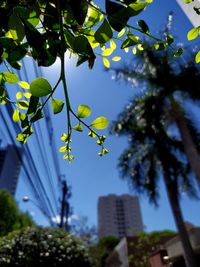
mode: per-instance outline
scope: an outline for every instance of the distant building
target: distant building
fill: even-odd
[[[106,236],[115,236],[120,238],[127,236],[133,236],[144,230],[143,229],[143,226],[141,213],[138,198],[135,196],[131,196],[126,194],[119,196],[112,194],[100,197],[98,203],[98,234],[99,238]]]
[[[192,3],[188,4],[187,4],[182,0],[177,0],[178,3],[184,12],[185,14],[193,25],[196,27],[200,25],[199,15],[197,14],[196,13],[193,8],[195,6],[200,7],[200,2],[198,0],[194,0]]]
[[[2,188],[7,190],[14,196],[15,194],[18,181],[18,177],[20,172],[21,164],[22,166],[21,150],[15,146],[11,145],[9,145],[5,148],[0,150],[0,186],[1,190]]]

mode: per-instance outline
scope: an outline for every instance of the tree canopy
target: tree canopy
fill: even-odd
[[[13,197],[5,190],[0,190],[0,236],[3,236],[15,230],[24,228],[29,226],[33,226],[35,224],[34,223],[31,217],[26,213],[21,212],[18,208],[16,203]]]
[[[62,111],[65,105],[67,121],[66,130],[61,139],[65,144],[60,148],[60,152],[64,153],[64,159],[71,161],[74,157],[72,153],[71,142],[72,133],[75,131],[81,132],[87,128],[89,138],[96,138],[98,144],[101,148],[98,154],[101,156],[109,152],[104,145],[106,137],[97,132],[107,127],[108,121],[104,116],[100,116],[91,122],[87,124],[84,119],[90,116],[91,112],[90,107],[84,104],[79,105],[77,111],[71,106],[65,74],[65,54],[67,51],[72,55],[77,55],[77,67],[87,61],[89,68],[93,68],[97,55],[101,57],[105,66],[110,67],[110,56],[112,61],[119,61],[120,57],[114,54],[119,46],[123,51],[132,48],[134,53],[146,49],[141,36],[147,36],[153,40],[152,49],[159,50],[165,49],[170,46],[175,57],[180,56],[184,50],[181,47],[177,48],[173,44],[174,38],[171,34],[167,34],[161,39],[151,34],[149,26],[144,20],[138,19],[137,24],[132,25],[131,18],[137,16],[145,10],[154,1],[150,0],[103,0],[104,8],[97,6],[96,1],[84,0],[79,1],[77,0],[56,0],[48,1],[42,0],[34,1],[30,0],[18,1],[0,1],[1,20],[0,18],[0,48],[1,62],[7,70],[0,73],[0,104],[11,103],[13,111],[13,121],[21,125],[22,132],[17,135],[18,142],[26,143],[28,138],[33,132],[33,124],[44,117],[43,110],[48,102],[51,102],[52,111],[55,115]],[[15,72],[23,67],[20,61],[27,55],[38,63],[38,66],[51,66],[58,57],[60,60],[60,74],[55,85],[51,85],[48,80],[42,77],[38,77],[29,84],[28,81],[21,81]],[[62,85],[65,96],[65,100],[55,99],[54,94],[59,85]],[[9,88],[11,84],[17,84],[20,89],[14,98],[10,92]],[[77,124],[72,125],[72,118],[77,119]],[[190,32],[189,39],[194,35]]]

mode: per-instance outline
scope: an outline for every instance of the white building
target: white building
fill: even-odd
[[[19,174],[22,163],[21,152],[17,147],[12,145],[8,145],[5,149],[1,149],[0,152],[0,187],[1,189],[5,189],[10,192],[13,196],[15,195],[18,179]]]
[[[143,226],[141,213],[138,198],[135,196],[131,196],[127,194],[119,196],[112,194],[100,197],[98,203],[98,234],[99,238],[106,236],[117,236],[115,237],[133,236],[144,230],[143,229]]]
[[[200,2],[199,0],[195,0],[191,3],[190,4],[186,4],[183,0],[177,0],[178,3],[190,21],[195,27],[200,26],[200,16],[197,14],[196,13],[193,8],[195,6],[200,7]]]

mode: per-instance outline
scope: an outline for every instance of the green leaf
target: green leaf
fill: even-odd
[[[19,108],[24,110],[28,110],[29,105],[28,101],[24,100],[20,100],[22,101],[16,102],[16,104]]]
[[[144,20],[140,20],[139,19],[138,24],[141,29],[143,33],[148,33],[149,32],[149,28],[145,21]]]
[[[193,28],[188,32],[187,37],[188,40],[192,40],[196,39],[199,35],[200,29],[200,27],[197,27]]]
[[[14,122],[19,122],[20,120],[20,116],[19,115],[20,113],[18,109],[15,109],[13,113],[12,118]]]
[[[89,137],[94,138],[96,137],[96,132],[94,131],[90,131],[88,134]]]
[[[200,62],[200,52],[199,50],[195,57],[195,62],[198,63]]]
[[[63,153],[67,151],[67,146],[63,146],[59,148],[59,152]]]
[[[112,38],[113,34],[112,30],[109,23],[108,23],[106,19],[104,21],[94,34],[95,40],[101,44],[103,44],[107,42]]]
[[[124,41],[121,46],[121,49],[123,49],[134,45],[139,43],[140,41],[139,37],[138,36],[134,36],[130,31],[127,35],[126,39]]]
[[[112,48],[108,48],[104,50],[101,55],[104,56],[110,56],[113,52],[114,50]]]
[[[181,56],[184,50],[182,49],[184,48],[179,48],[174,54],[175,57],[177,57]]]
[[[30,89],[30,86],[27,82],[23,81],[19,81],[19,83],[18,84],[24,89],[28,89],[26,90]]]
[[[164,43],[158,43],[154,44],[154,46],[155,50],[164,50],[165,48],[165,47]]]
[[[89,106],[85,105],[79,105],[78,108],[78,116],[79,118],[83,118],[87,117],[91,115],[91,110]]]
[[[117,62],[121,60],[121,57],[117,56],[116,56],[112,58],[112,62],[113,61]]]
[[[108,0],[106,0],[106,11],[109,23],[110,23],[111,27],[115,30],[119,32],[125,27],[128,21],[129,17],[127,13],[127,9],[124,5]]]
[[[96,129],[103,129],[107,128],[107,127],[109,123],[107,119],[108,118],[106,118],[102,116],[97,118],[91,123],[91,124],[90,126]]]
[[[52,99],[51,103],[52,109],[54,114],[60,113],[62,110],[64,106],[64,102],[58,99]]]
[[[167,39],[167,44],[170,45],[174,42],[174,38],[173,35],[169,34],[167,34],[166,41]]]
[[[22,23],[18,15],[15,10],[14,8],[14,10],[11,16],[10,16],[8,24],[9,28],[9,32],[11,35],[13,39],[14,40],[18,42],[21,42],[23,39],[25,35],[24,28]]]
[[[21,133],[17,135],[16,140],[24,144],[27,142],[28,135],[26,134]]]
[[[23,93],[20,91],[19,90],[16,94],[16,99],[18,100],[22,98],[23,97]]]
[[[195,0],[184,0],[184,3],[188,4],[193,2]]]
[[[126,28],[124,28],[118,33],[117,38],[121,38],[125,33],[126,32]]]
[[[82,25],[84,22],[86,18],[88,7],[88,1],[86,0],[70,0],[66,2],[69,2],[70,7],[75,18],[79,25]]]
[[[108,154],[109,153],[108,149],[104,148],[103,149],[103,154]]]
[[[79,123],[72,128],[75,130],[81,132],[83,132],[83,129],[81,124]]]
[[[14,84],[18,82],[18,78],[16,74],[9,72],[3,72],[2,75],[3,73],[3,77],[7,83],[9,83]]]
[[[37,78],[31,82],[30,86],[30,90],[33,96],[40,97],[46,96],[47,95],[51,93],[52,92],[52,88],[48,81],[46,79],[42,78]]]
[[[146,8],[147,4],[146,2],[142,2],[136,1],[136,2],[129,5],[128,6],[127,10],[129,17],[135,16],[142,12],[145,8]]]
[[[30,93],[26,92],[28,93],[23,93],[24,97],[28,98],[29,99],[30,99],[32,95],[30,94],[32,93]]]
[[[103,63],[106,68],[110,68],[110,62],[107,58],[103,57]]]
[[[100,20],[101,14],[98,10],[91,8],[89,8],[88,11],[87,17],[85,23],[88,26],[86,27],[90,26],[93,26],[97,24]]]
[[[110,42],[110,48],[114,50],[118,47],[117,46],[113,39],[111,39]]]

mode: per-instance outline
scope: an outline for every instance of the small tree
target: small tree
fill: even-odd
[[[15,201],[11,194],[5,190],[0,190],[0,236],[3,236],[14,230],[20,229],[29,226],[33,226],[34,224],[33,220],[31,218],[28,214],[24,213],[23,213],[19,210]]]
[[[26,266],[29,267],[50,267],[64,267],[68,266],[73,267],[91,267],[91,266],[88,254],[84,247],[80,242],[64,231],[59,229],[50,229],[30,228],[25,230],[13,232],[7,236],[0,239],[0,267],[11,267],[15,266],[22,267]]]

